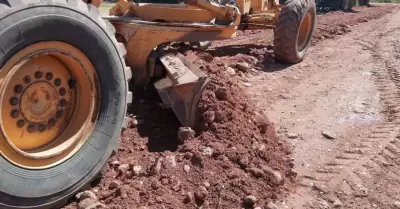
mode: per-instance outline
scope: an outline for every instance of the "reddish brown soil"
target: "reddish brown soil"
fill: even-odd
[[[269,63],[274,63],[271,43],[272,31],[241,31],[235,39],[214,43],[210,49],[204,52],[188,51],[184,46],[179,49],[188,58],[208,74],[212,80],[199,105],[199,109],[207,119],[214,118],[211,123],[202,122],[197,129],[196,136],[183,142],[178,141],[177,132],[180,125],[172,111],[164,107],[153,90],[144,90],[132,88],[135,96],[133,104],[129,108],[129,116],[139,122],[137,126],[133,124],[121,135],[119,150],[105,168],[101,179],[93,184],[92,190],[102,202],[110,208],[127,209],[144,207],[153,208],[194,208],[201,205],[205,208],[251,208],[257,206],[264,208],[268,202],[284,197],[289,190],[288,180],[297,174],[290,168],[294,165],[290,157],[291,150],[287,144],[275,138],[275,127],[256,110],[243,91],[243,82],[246,82],[246,76],[259,70],[272,71],[281,66],[277,64],[270,67]],[[319,16],[314,40],[315,44],[326,38],[333,38],[351,30],[351,26],[384,15],[393,9],[391,7],[366,7],[356,8],[354,13],[333,12]],[[244,73],[238,71],[234,77],[225,72],[228,65],[239,61],[247,62],[254,69]],[[258,200],[254,206],[243,205],[243,198],[253,194]],[[285,181],[279,183],[269,170],[278,171]],[[142,170],[139,175],[133,175],[132,166],[141,166]],[[129,164],[130,170],[122,172],[118,169],[120,164]],[[76,208],[77,203],[73,201],[65,208]],[[221,88],[226,94],[226,98],[221,97]],[[115,188],[109,187],[116,183]],[[185,167],[190,169],[185,171]]]

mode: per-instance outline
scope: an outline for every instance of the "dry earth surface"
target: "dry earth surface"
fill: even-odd
[[[124,209],[139,208],[208,208],[212,209],[255,208],[400,208],[400,142],[398,106],[400,89],[400,9],[393,5],[377,5],[373,7],[361,7],[350,13],[334,12],[318,16],[313,43],[304,61],[295,65],[277,64],[273,58],[272,31],[254,31],[240,32],[234,40],[215,42],[212,47],[204,52],[197,52],[180,43],[174,46],[212,78],[211,84],[204,94],[198,108],[203,117],[202,123],[197,127],[195,135],[183,140],[178,136],[179,124],[171,110],[164,108],[154,91],[133,88],[135,96],[134,103],[129,107],[130,127],[121,136],[119,150],[104,169],[103,173],[87,192],[71,200],[66,209],[83,208],[97,201],[100,207]]]

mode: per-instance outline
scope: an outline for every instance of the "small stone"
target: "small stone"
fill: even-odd
[[[114,181],[110,183],[109,188],[109,189],[113,190],[111,189],[115,189],[119,187],[122,183],[118,180],[114,180]]]
[[[156,198],[155,198],[157,203],[162,203],[163,201],[163,200],[160,196],[156,196]]]
[[[222,87],[221,87],[219,88],[215,91],[215,94],[216,96],[219,100],[223,100],[224,101],[228,99],[228,90],[226,88]]]
[[[120,161],[116,161],[118,160],[112,162],[110,163],[112,166],[116,166],[115,167],[120,165],[121,164]]]
[[[400,201],[395,201],[393,204],[396,209],[400,209]]]
[[[243,200],[243,203],[248,206],[253,207],[253,205],[257,202],[257,198],[255,196],[251,195],[248,195],[250,196],[246,196]]]
[[[330,208],[329,204],[324,200],[320,199],[318,201],[318,205],[320,209],[329,209]]]
[[[333,206],[335,208],[341,208],[343,205],[341,201],[337,199],[335,201],[334,199]],[[400,209],[400,207],[398,208]]]
[[[139,176],[141,174],[142,170],[142,166],[139,166],[135,165],[137,166],[133,166],[133,173],[135,176]]]
[[[160,157],[156,160],[155,165],[154,163],[150,169],[150,174],[153,175],[159,174],[162,166],[162,163],[163,159],[164,158]]]
[[[240,62],[236,63],[236,65],[237,69],[243,72],[247,72],[251,67],[250,66],[247,62]]]
[[[202,168],[204,168],[204,164],[205,164],[203,157],[199,154],[197,153],[195,154],[194,154],[191,160],[191,162],[194,166]]]
[[[92,205],[96,203],[98,201],[96,200],[97,199],[87,198],[83,200],[78,203],[78,209],[85,209]]]
[[[277,209],[277,206],[272,202],[268,202],[267,206],[266,204],[266,209]]]
[[[254,209],[263,209],[260,207],[254,207]]]
[[[264,175],[264,174],[263,170],[256,168],[251,168],[247,170],[254,176],[257,177],[257,178],[265,176]]]
[[[97,200],[97,196],[91,191],[89,190],[87,191],[81,192],[79,193],[75,196],[77,200],[81,201],[87,198],[91,198]]]
[[[190,192],[188,192],[185,197],[184,199],[184,203],[187,204],[193,201],[194,198],[192,193]]]
[[[104,204],[97,202],[85,208],[86,209],[96,209],[107,208]]]
[[[180,187],[181,183],[179,181],[174,185],[172,186],[172,190],[176,192],[180,191]]]
[[[208,192],[206,188],[202,186],[200,186],[196,191],[194,194],[194,196],[197,201],[203,203],[206,198],[208,194]]]
[[[210,182],[206,181],[202,184],[207,188],[209,188],[211,186]]]
[[[131,185],[137,190],[141,190],[143,183],[143,181],[138,181],[136,180],[132,182]]]
[[[327,194],[329,192],[328,190],[328,186],[318,183],[314,183],[313,186],[313,188],[323,193]]]
[[[184,142],[191,138],[193,138],[195,134],[195,131],[193,130],[189,127],[180,127],[178,133],[178,140],[183,143]]]
[[[167,165],[171,166],[172,167],[176,167],[177,163],[176,162],[176,157],[174,156],[167,156],[166,159]]]
[[[162,185],[161,185],[159,181],[156,180],[152,182],[151,187],[155,190],[159,189]]]
[[[336,137],[337,136],[333,133],[327,130],[323,130],[325,131],[322,131],[322,134],[325,138],[330,139],[335,139]]]
[[[210,124],[214,122],[215,118],[215,112],[210,110],[203,113],[203,118],[205,122]]]
[[[251,83],[245,82],[242,84],[247,87],[251,87],[252,86]]]
[[[272,182],[277,185],[280,185],[284,183],[284,180],[281,173],[278,171],[276,171],[269,167],[264,165],[262,165],[261,168],[264,172],[264,173],[268,173],[268,174],[272,175],[273,179],[272,177]]]
[[[226,70],[226,72],[230,75],[235,75],[236,73],[235,69],[231,68],[233,67],[228,67]]]
[[[238,170],[237,169],[233,169],[235,170],[230,171],[227,175],[229,179],[231,179],[238,178],[240,175]]]
[[[167,178],[163,178],[161,181],[161,184],[165,185],[169,184],[169,180]]]
[[[211,157],[213,154],[213,149],[211,147],[208,147],[204,148],[204,149],[202,153],[202,155]]]
[[[289,133],[291,132],[287,133],[287,137],[290,139],[294,139],[298,138],[298,134],[294,133]]]
[[[188,165],[184,165],[184,168],[183,168],[186,173],[188,173],[190,170],[190,166]]]
[[[123,174],[124,174],[130,169],[130,165],[128,164],[122,164],[118,166],[118,170]]]

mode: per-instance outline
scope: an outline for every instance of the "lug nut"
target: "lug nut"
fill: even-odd
[[[11,117],[16,118],[20,117],[19,116],[19,111],[17,110],[12,110],[11,113]]]
[[[54,80],[54,84],[57,86],[60,86],[61,84],[61,80],[57,78]]]
[[[33,133],[35,130],[35,126],[32,124],[30,124],[27,129],[29,133]]]
[[[49,72],[48,73],[47,72],[45,76],[47,80],[52,80],[53,78],[53,74]]]
[[[63,107],[67,104],[65,103],[67,103],[65,99],[61,99],[60,102],[60,106]]]
[[[42,124],[41,123],[38,127],[39,132],[42,132],[46,130],[46,125]]]
[[[37,71],[37,73],[36,71],[34,75],[36,79],[40,79],[43,75],[43,73],[39,71]]]
[[[29,76],[25,76],[23,79],[24,83],[27,84],[31,82],[31,78]]]
[[[18,120],[17,125],[18,128],[21,128],[25,125],[25,121],[21,119],[22,120]]]
[[[59,89],[59,93],[62,97],[63,96],[66,94],[66,89],[62,87]]]
[[[58,110],[56,113],[56,118],[61,118],[63,115],[63,110]]]
[[[18,84],[18,86],[17,84],[14,88],[14,92],[18,94],[22,93],[23,89],[23,86]]]
[[[54,126],[56,121],[54,120],[56,119],[50,119],[48,122],[49,127],[53,127]]]
[[[71,78],[68,82],[69,87],[70,89],[75,88],[76,84],[76,81],[72,79]]]
[[[13,105],[17,105],[19,101],[17,97],[12,97],[10,100],[10,104]]]

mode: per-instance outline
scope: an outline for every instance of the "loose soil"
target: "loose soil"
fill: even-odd
[[[338,99],[343,91],[336,90],[336,97],[327,98],[320,95],[326,95],[335,88],[335,84],[340,83],[344,89],[351,87],[352,97],[357,98],[357,83],[365,82],[364,77],[357,77],[359,71],[342,74],[333,73],[307,80],[320,69],[330,65],[340,68],[347,65],[352,67],[363,66],[362,62],[351,64],[352,55],[364,56],[359,54],[362,47],[351,49],[352,45],[349,40],[341,42],[341,36],[348,33],[353,37],[368,37],[369,32],[361,30],[366,23],[371,29],[380,24],[384,15],[398,10],[393,6],[357,7],[353,13],[333,12],[318,16],[312,47],[305,61],[297,65],[290,66],[275,62],[271,42],[273,33],[269,31],[253,31],[239,32],[237,37],[232,40],[214,42],[211,48],[203,52],[192,51],[188,46],[180,44],[177,49],[209,75],[213,81],[204,93],[199,105],[202,121],[196,129],[196,135],[184,141],[180,141],[177,136],[180,125],[172,111],[164,107],[153,89],[144,90],[131,87],[134,93],[134,101],[130,106],[128,112],[131,119],[130,127],[121,134],[119,151],[110,160],[99,179],[91,185],[91,189],[108,208],[128,209],[135,208],[253,208],[257,207],[266,208],[268,203],[274,202],[283,208],[301,208],[314,207],[306,201],[316,201],[326,197],[314,192],[313,187],[306,186],[298,196],[294,195],[282,202],[295,188],[311,169],[302,169],[306,163],[317,165],[330,156],[320,154],[328,148],[332,149],[330,142],[310,143],[322,147],[319,151],[304,142],[305,137],[316,136],[317,126],[332,127],[320,122],[326,115],[330,120],[341,121],[340,117],[331,117],[333,113],[329,112],[325,115],[322,109],[315,110],[311,107],[322,107],[337,111],[341,109],[306,100],[296,100],[298,95],[313,88],[320,88],[316,82],[327,82],[327,89],[321,88],[320,94],[302,94],[316,100]],[[374,113],[376,100],[370,99],[369,104],[373,107],[362,116],[368,120],[377,120],[378,116]],[[336,62],[331,64],[332,55],[344,53],[337,50],[347,51],[346,57],[340,56],[346,63]],[[363,96],[376,95],[378,91],[370,84],[365,91],[359,91]],[[76,208],[78,203],[72,198],[68,209]],[[354,130],[349,128],[347,136],[358,137]],[[321,58],[321,51],[322,47],[327,57]],[[377,75],[378,81],[380,75],[381,71],[371,71]],[[305,117],[310,111],[316,111],[309,117]],[[345,198],[340,198],[340,202],[347,203]],[[246,62],[248,66],[237,66]],[[300,85],[302,81],[307,82],[305,86]],[[324,44],[328,45],[329,49],[323,48]],[[379,56],[380,51],[376,51],[375,56]],[[353,74],[357,79],[351,80]],[[303,135],[301,130],[307,130]],[[299,87],[298,91],[292,90]],[[301,175],[298,179],[297,172]]]

